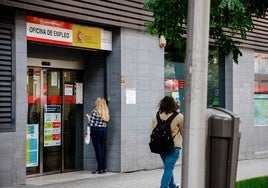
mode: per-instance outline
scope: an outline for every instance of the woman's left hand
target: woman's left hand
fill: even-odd
[[[91,117],[89,114],[88,114],[86,114],[86,115],[88,119],[89,122]]]

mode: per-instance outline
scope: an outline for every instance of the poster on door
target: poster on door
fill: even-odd
[[[60,146],[61,144],[61,106],[59,105],[48,105],[45,107],[44,120],[44,147],[56,146]]]
[[[26,167],[33,167],[38,166],[38,144],[39,144],[38,140],[39,132],[38,130],[39,124],[27,124],[26,127]]]

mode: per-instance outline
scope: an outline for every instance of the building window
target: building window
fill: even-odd
[[[176,101],[181,103],[180,104],[180,110],[183,114],[184,110],[184,106],[185,102],[184,98],[185,86],[185,64],[183,59],[179,54],[177,49],[170,46],[165,47],[165,63],[164,68],[165,66],[164,73],[164,94],[173,96]]]
[[[256,53],[254,59],[254,77],[255,75],[254,82],[254,99],[255,109],[254,122],[255,126],[268,126],[268,54],[258,53]]]
[[[185,78],[184,73],[185,67],[184,69],[185,64],[181,62],[165,61],[164,82],[164,87],[165,95],[169,95],[173,96],[176,101],[179,102],[180,102],[180,109],[182,113],[184,110],[184,98]]]
[[[178,56],[178,52],[175,48],[167,47],[165,50],[165,56],[164,87],[165,95],[172,95],[175,99],[181,103],[181,111],[184,112],[184,106],[185,102],[184,98],[185,86],[185,64],[182,58]],[[224,58],[222,59],[220,51],[217,47],[210,46],[209,50],[208,65],[208,77],[207,100],[207,107],[225,107],[224,94],[225,90],[224,89],[224,73],[225,75],[224,68]]]

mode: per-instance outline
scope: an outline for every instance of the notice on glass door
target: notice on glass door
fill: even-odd
[[[59,105],[47,105],[45,109],[44,118],[44,147],[56,146],[60,146],[61,144],[61,106]]]
[[[51,72],[51,86],[58,86],[58,74],[55,70],[54,72]]]
[[[71,84],[65,84],[64,87],[64,92],[65,96],[73,96],[73,85]]]
[[[83,104],[83,83],[75,83],[75,98],[76,104]]]
[[[39,133],[38,129],[39,125],[37,124],[27,124],[26,127],[26,167],[33,167],[38,166],[38,146],[39,144],[38,139]]]

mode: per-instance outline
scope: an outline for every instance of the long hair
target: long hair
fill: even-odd
[[[108,107],[105,99],[100,97],[98,97],[95,102],[95,109],[94,109],[99,115],[103,121],[107,121],[108,122],[110,118],[109,113]]]
[[[176,103],[175,99],[171,96],[165,96],[165,97],[161,99],[158,105],[160,113],[165,112],[163,113],[169,114],[167,113],[171,113],[177,110],[178,109],[178,105]]]

